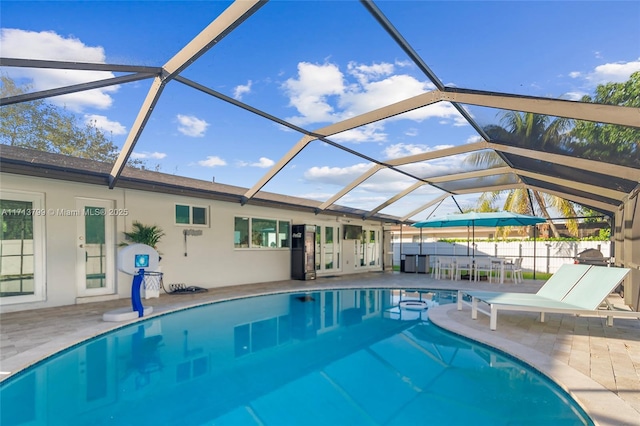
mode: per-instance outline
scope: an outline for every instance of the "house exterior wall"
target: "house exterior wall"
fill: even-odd
[[[2,190],[41,196],[43,200],[41,207],[48,213],[34,220],[42,220],[44,239],[44,286],[41,300],[17,303],[10,297],[0,297],[0,311],[5,312],[59,306],[108,299],[130,297],[132,277],[117,271],[115,263],[110,267],[115,279],[113,291],[102,295],[83,296],[78,290],[76,271],[79,260],[78,217],[72,214],[77,211],[78,200],[109,200],[114,211],[105,219],[113,221],[111,249],[115,257],[119,244],[125,242],[123,231],[130,231],[133,221],[161,227],[166,234],[158,245],[165,286],[175,283],[211,288],[259,282],[267,282],[291,279],[291,248],[234,248],[234,229],[235,217],[273,219],[291,223],[340,228],[343,221],[338,217],[282,209],[233,203],[207,199],[119,188],[109,189],[105,186],[93,185],[67,181],[1,173]],[[355,240],[344,240],[341,232],[335,244],[340,256],[340,267],[329,271],[318,270],[318,276],[363,272],[382,269],[382,242],[376,245],[375,262],[363,264],[356,258]],[[179,225],[175,223],[175,204],[207,207],[208,225]],[[382,237],[382,225],[378,222],[357,220],[358,224]],[[201,235],[188,235],[185,242],[184,230],[202,231]]]

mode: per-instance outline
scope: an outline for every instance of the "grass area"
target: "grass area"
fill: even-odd
[[[552,275],[551,273],[536,272],[535,276],[536,275],[535,279],[537,280],[541,280],[545,281],[549,279]],[[533,272],[529,272],[523,271],[523,279],[528,280],[532,280],[533,278]],[[394,271],[399,272],[400,270],[400,265],[394,265],[393,268]]]
[[[536,272],[535,277],[536,280],[548,280],[553,274],[550,273]],[[533,272],[527,272],[523,271],[523,279],[527,280],[528,279],[533,279]]]

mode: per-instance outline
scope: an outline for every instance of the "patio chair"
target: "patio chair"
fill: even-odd
[[[493,267],[491,258],[485,257],[477,257],[474,262],[475,276],[475,281],[478,282],[481,278],[481,273],[486,273],[487,281],[491,282]]]
[[[453,280],[455,271],[455,262],[453,256],[438,256],[436,259],[435,275],[435,279],[442,279],[446,276]]]
[[[473,280],[473,257],[463,256],[461,257],[457,257],[456,260],[455,276],[455,280],[462,279],[462,273],[463,271],[467,272],[469,281]]]
[[[510,275],[513,280],[515,284],[522,283],[523,281],[522,268],[522,264],[523,258],[517,258],[511,263],[505,263],[504,268],[505,279]]]
[[[497,315],[499,310],[538,312],[540,316],[540,321],[544,323],[544,313],[556,313],[582,315],[594,315],[607,318],[607,325],[612,326],[614,317],[627,317],[640,318],[640,312],[614,310],[607,302],[607,309],[598,309],[606,300],[608,296],[624,279],[631,269],[625,268],[614,268],[595,266],[590,266],[587,271],[576,282],[568,282],[561,288],[553,289],[546,284],[541,288],[542,296],[539,292],[534,295],[529,294],[484,292],[462,292],[472,296],[472,318],[477,319],[477,311],[490,316],[490,329],[494,331],[497,327]],[[478,301],[488,304],[490,308],[489,312],[478,308]],[[574,266],[588,266],[590,265],[573,265],[575,268],[563,268],[569,270],[579,270]],[[563,291],[568,288],[566,294],[559,299]],[[462,309],[459,301],[458,308]]]

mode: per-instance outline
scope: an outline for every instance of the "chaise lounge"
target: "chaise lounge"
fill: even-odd
[[[607,325],[613,325],[613,317],[629,317],[640,318],[640,312],[621,311],[615,310],[607,303],[607,309],[598,309],[606,300],[608,295],[623,281],[630,271],[628,268],[619,268],[583,265],[566,265],[562,266],[535,294],[470,291],[459,290],[458,295],[458,310],[462,310],[465,295],[471,297],[472,319],[477,319],[477,311],[490,316],[490,330],[497,330],[497,315],[500,310],[535,312],[540,313],[540,321],[544,322],[544,313],[567,313],[579,315],[593,315],[607,317]],[[489,311],[479,308],[479,301],[489,305]]]

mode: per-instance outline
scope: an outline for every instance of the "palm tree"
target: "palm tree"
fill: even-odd
[[[530,149],[560,152],[571,124],[570,120],[531,113],[524,113],[509,111],[503,114],[500,121],[501,125],[490,125],[484,129],[491,139]],[[546,206],[554,206],[564,217],[576,217],[576,212],[572,203],[564,199],[535,191],[531,191],[542,215],[549,220],[549,225],[555,237],[560,236],[551,219]],[[528,190],[524,189],[512,189],[507,195],[503,209],[523,214],[535,214]],[[504,165],[503,160],[492,152],[480,152],[469,155],[464,161],[478,166],[493,167]],[[483,194],[480,199],[485,209],[487,204],[495,203],[503,191],[497,191]],[[567,226],[570,234],[577,235],[577,223],[575,219],[569,219]]]

